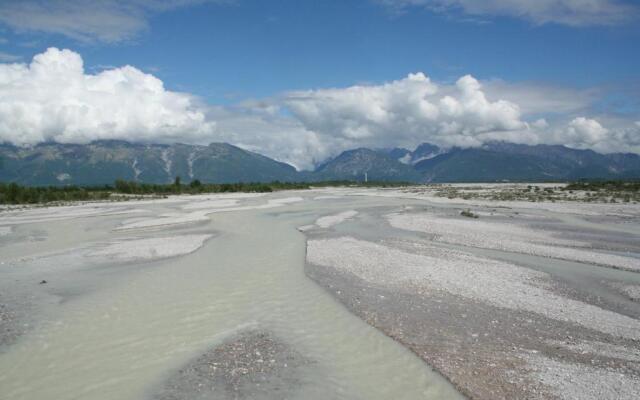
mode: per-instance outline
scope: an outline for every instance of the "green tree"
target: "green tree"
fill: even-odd
[[[6,198],[8,203],[16,203],[18,199],[20,192],[20,188],[14,181],[7,186],[6,194]]]

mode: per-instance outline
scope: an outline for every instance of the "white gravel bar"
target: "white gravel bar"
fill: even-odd
[[[138,239],[128,239],[110,243],[103,247],[89,252],[86,256],[93,257],[104,257],[114,261],[122,262],[148,260],[172,257],[189,254],[197,250],[204,245],[205,242],[213,236],[209,234],[191,234],[185,235]]]
[[[302,197],[289,197],[287,198],[273,199],[269,200],[264,204],[248,206],[231,207],[226,204],[217,208],[207,208],[202,210],[198,210],[190,212],[179,212],[162,214],[158,219],[158,217],[127,222],[116,228],[115,231],[122,231],[138,229],[150,229],[207,221],[210,214],[222,212],[229,212],[255,210],[281,207],[289,204],[303,201]]]
[[[305,201],[304,200],[303,198],[298,196],[294,196],[294,197],[281,198],[273,199],[268,201],[268,204],[275,205],[282,205]]]
[[[572,214],[582,216],[600,216],[604,215],[631,216],[640,216],[640,204],[583,203],[573,201],[541,202],[519,201],[510,201],[454,198],[452,199],[436,195],[437,189],[421,188],[418,190],[412,189],[402,190],[382,189],[362,190],[349,193],[349,195],[400,198],[426,201],[436,204],[446,204],[459,205],[463,207],[479,206],[492,208],[501,207],[516,209],[520,209],[543,210],[555,213],[566,214]],[[450,185],[454,187],[457,185]]]
[[[354,210],[350,210],[346,211],[334,215],[324,216],[319,218],[315,221],[315,225],[316,225],[322,228],[328,228],[334,226],[354,217],[359,213]]]
[[[307,259],[310,263],[333,268],[350,273],[373,284],[421,293],[440,290],[507,309],[530,311],[552,319],[576,324],[615,336],[640,340],[640,321],[599,307],[558,295],[544,285],[547,274],[505,263],[482,258],[451,250],[424,246],[419,247],[420,254],[409,253],[390,247],[349,237],[332,239],[310,240],[307,244]]]
[[[600,265],[629,270],[640,271],[640,259],[598,252],[587,249],[588,243],[566,240],[555,237],[548,232],[535,230],[509,223],[488,222],[476,219],[464,219],[443,217],[428,213],[417,214],[389,214],[387,218],[392,227],[434,235],[433,240],[444,243],[528,254]]]
[[[74,206],[63,206],[51,207],[33,208],[16,211],[8,211],[1,214],[0,218],[3,224],[13,224],[11,225],[38,223],[61,220],[99,216],[101,217],[115,215],[131,214],[144,212],[146,210],[129,208],[92,205],[76,205]],[[131,207],[132,203],[127,205]]]
[[[217,208],[230,207],[238,205],[238,199],[213,199],[211,200],[206,200],[190,202],[182,207],[183,210],[195,210],[204,209]]]
[[[199,222],[208,220],[207,215],[214,211],[210,210],[203,210],[201,211],[197,211],[186,213],[169,213],[163,214],[159,217],[150,218],[141,220],[137,219],[133,221],[126,221],[120,226],[113,230],[117,231],[140,229],[159,228],[174,225],[179,225]]]

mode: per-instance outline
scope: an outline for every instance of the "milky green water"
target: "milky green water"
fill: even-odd
[[[138,236],[192,232],[216,232],[216,236],[195,253],[152,263],[117,266],[87,266],[84,275],[88,285],[100,279],[95,290],[43,309],[48,322],[40,324],[0,354],[0,399],[144,399],[160,387],[169,373],[241,329],[254,328],[269,330],[308,358],[317,362],[317,375],[305,377],[299,399],[453,399],[461,397],[449,384],[412,353],[351,314],[304,275],[305,238],[295,227],[312,222],[317,214],[350,209],[356,204],[388,203],[392,200],[353,199],[317,202],[306,195],[306,201],[275,209],[212,214],[209,222],[185,227],[167,227],[159,231],[137,232]],[[66,238],[43,246],[47,251],[85,240],[82,235],[103,240],[124,235],[107,231],[120,217],[76,219],[74,224],[40,223],[37,228]],[[38,243],[7,246],[5,254],[38,252]],[[0,276],[6,279],[19,277],[21,272],[15,270]],[[165,212],[166,208],[148,206],[156,213]],[[105,228],[96,234],[95,225]]]

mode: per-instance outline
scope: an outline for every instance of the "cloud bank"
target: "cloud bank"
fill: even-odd
[[[591,26],[610,26],[629,22],[638,17],[638,8],[623,0],[493,0],[489,1],[467,0],[377,0],[377,1],[398,11],[404,11],[408,8],[418,6],[442,13],[457,12],[474,17],[511,17],[523,19],[539,25],[553,23],[576,27]]]
[[[596,91],[574,90],[563,88],[554,90],[547,86],[510,85],[503,82],[489,82],[487,91],[481,82],[468,74],[460,78],[452,85],[437,85],[421,72],[381,85],[357,86],[335,89],[322,89],[287,93],[279,101],[307,130],[316,133],[328,152],[333,154],[345,149],[363,146],[372,147],[402,147],[413,148],[416,144],[427,142],[444,147],[477,147],[491,141],[504,141],[527,144],[559,144],[582,149],[592,149],[602,152],[640,152],[640,123],[633,121],[610,120],[611,128],[604,127],[598,120],[580,114],[589,111],[590,102],[596,99]],[[538,116],[542,114],[552,118],[551,122]]]
[[[166,91],[161,80],[130,66],[106,70],[95,75],[85,74],[81,56],[73,51],[50,48],[46,52],[36,55],[30,64],[0,64],[0,140],[20,145],[33,144],[46,141],[54,141],[66,143],[84,143],[98,139],[133,139],[143,141],[157,141],[196,140],[211,136],[215,128],[215,123],[206,119],[205,110],[197,102],[195,98],[187,94]]]
[[[205,144],[212,142],[228,142],[307,169],[342,151],[358,147],[413,147],[426,141],[444,147],[473,147],[497,140],[531,144],[561,144],[576,148],[588,148],[603,152],[640,152],[640,116],[624,119],[607,115],[589,116],[590,105],[597,97],[597,92],[493,81],[482,82],[469,75],[462,76],[453,84],[438,84],[421,72],[388,83],[286,92],[270,98],[245,102],[230,106],[208,105],[191,95],[167,90],[160,79],[130,66],[107,69],[93,75],[84,70],[82,56],[72,51],[52,48],[35,56],[31,63],[0,63],[0,141],[20,145],[31,145],[47,141],[83,143],[99,139],[119,139],[144,142],[179,142]]]
[[[446,146],[477,146],[496,132],[522,131],[527,129],[527,124],[521,120],[519,105],[504,100],[488,101],[479,82],[470,75],[463,76],[456,82],[455,87],[443,90],[422,73],[415,73],[403,79],[377,86],[357,86],[341,89],[326,89],[288,93],[284,99],[284,103],[297,119],[308,129],[327,137],[332,137],[349,144],[383,145],[390,136],[397,143],[414,143],[424,138]]]

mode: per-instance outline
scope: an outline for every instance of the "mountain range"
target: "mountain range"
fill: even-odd
[[[197,179],[203,182],[227,183],[235,182],[306,181],[341,180],[362,181],[366,178],[370,181],[439,182],[551,181],[560,181],[582,179],[640,179],[640,156],[632,153],[601,154],[590,150],[574,149],[559,145],[529,145],[500,142],[492,142],[477,148],[455,148],[443,149],[428,143],[421,144],[413,151],[401,148],[385,149],[360,148],[346,151],[322,163],[313,171],[298,171],[292,166],[226,143],[213,143],[208,146],[180,144],[142,144],[110,140],[81,144],[42,143],[31,147],[18,147],[11,145],[0,145],[0,182],[15,182],[26,185],[98,185],[111,184],[117,179],[154,183],[171,183],[179,175],[184,183]]]

